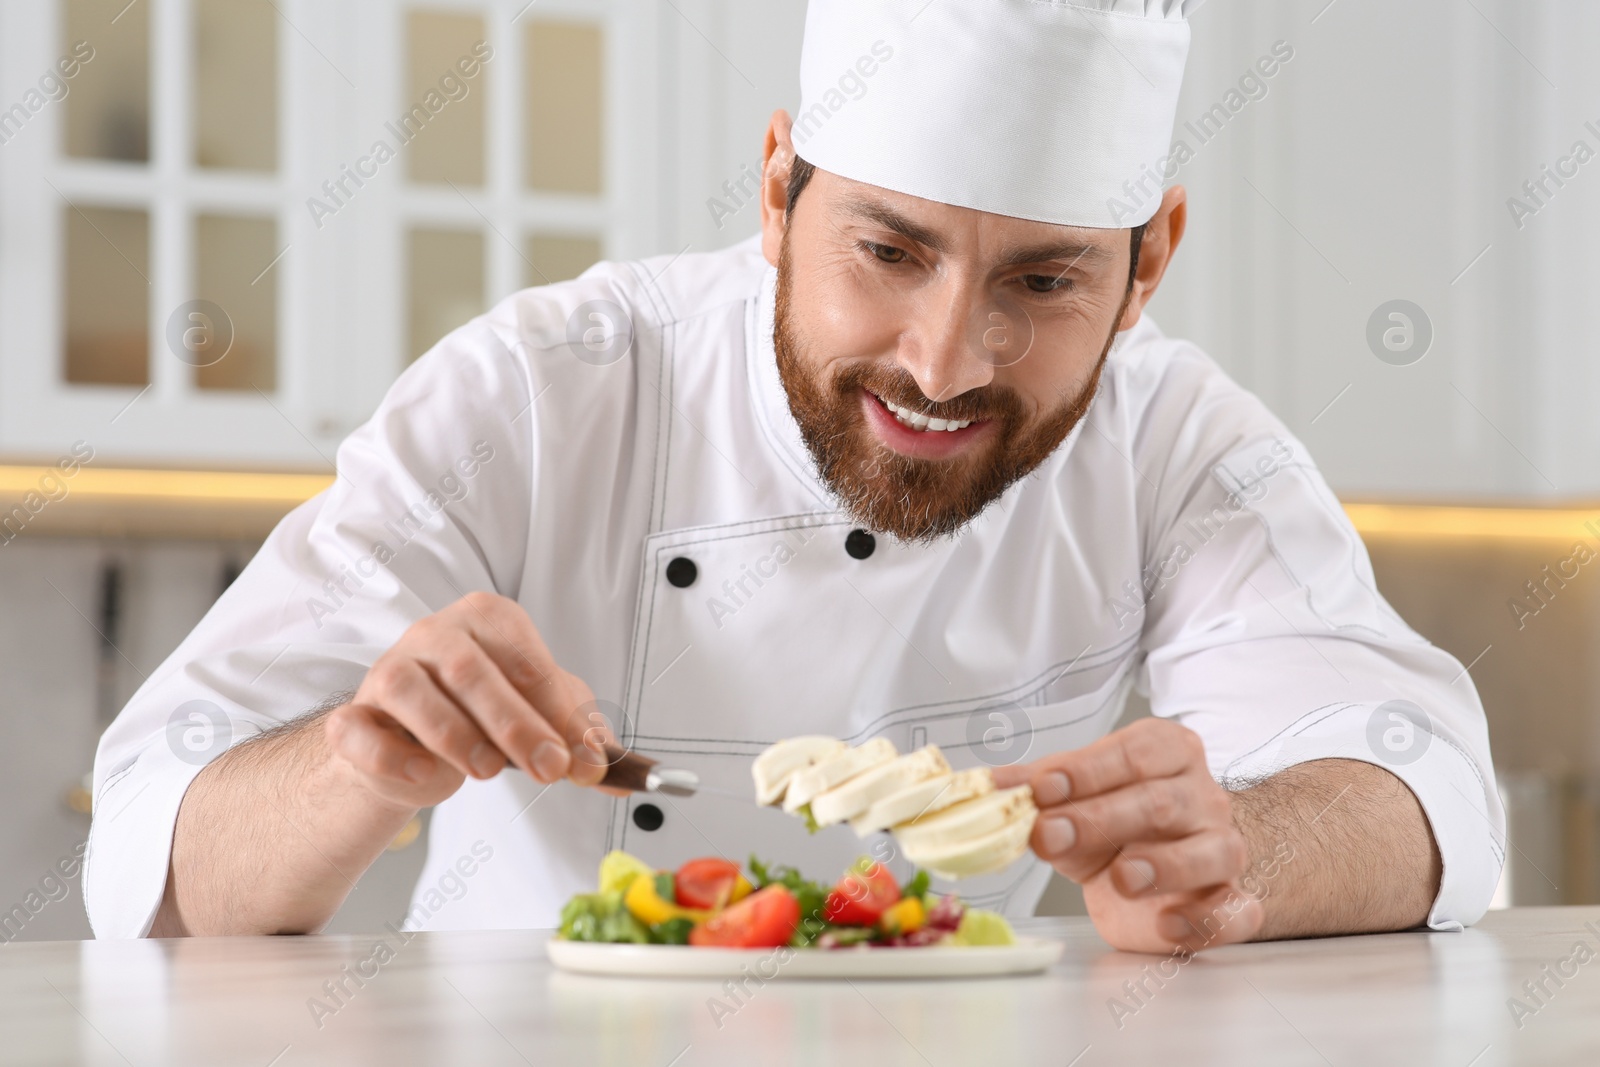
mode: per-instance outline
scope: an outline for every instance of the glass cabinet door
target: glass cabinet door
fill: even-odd
[[[398,373],[447,333],[517,289],[571,279],[605,255],[630,257],[664,250],[656,229],[659,178],[652,155],[659,138],[657,13],[643,0],[79,0],[0,4],[0,86],[49,80],[36,109],[25,99],[20,121],[0,107],[0,460],[51,458],[80,438],[91,442],[101,463],[328,470],[340,438],[367,416]]]

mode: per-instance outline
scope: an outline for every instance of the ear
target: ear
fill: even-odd
[[[1118,328],[1119,332],[1130,329],[1138,323],[1145,306],[1158,289],[1184,235],[1187,221],[1187,194],[1184,186],[1174,186],[1165,192],[1160,208],[1147,226],[1141,247],[1139,264],[1126,310]]]
[[[786,111],[780,109],[773,114],[765,140],[763,173],[761,191],[761,217],[763,254],[772,266],[778,265],[783,238],[787,227],[786,209],[789,179],[796,156],[791,137],[792,122]]]

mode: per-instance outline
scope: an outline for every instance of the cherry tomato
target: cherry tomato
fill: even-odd
[[[788,889],[779,885],[769,885],[691,930],[689,937],[690,945],[700,947],[743,948],[779,947],[788,943],[799,923],[800,910],[798,901]]]
[[[885,911],[899,900],[901,895],[898,884],[888,870],[882,864],[874,863],[863,871],[853,868],[846,872],[828,896],[823,917],[829,922],[840,925],[872,926],[876,924]]]
[[[674,891],[677,905],[690,908],[708,910],[736,902],[749,892],[749,883],[744,880],[738,865],[726,860],[714,857],[691,860],[680,867],[675,876]]]

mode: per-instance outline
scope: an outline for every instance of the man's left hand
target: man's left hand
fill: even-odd
[[[1189,951],[1252,939],[1261,929],[1265,918],[1261,902],[1240,888],[1251,862],[1246,839],[1234,823],[1231,794],[1210,776],[1199,736],[1173,721],[1156,718],[1141,720],[1081,749],[1052,755],[1034,763],[995,769],[996,784],[1001,788],[1030,783],[1041,811],[1030,841],[1035,852],[1061,874],[1082,885],[1088,912],[1101,936],[1119,950],[1143,952]]]

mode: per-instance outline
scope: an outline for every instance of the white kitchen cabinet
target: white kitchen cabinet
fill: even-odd
[[[1582,0],[1437,2],[1215,0],[1198,9],[1178,133],[1194,152],[1177,177],[1191,193],[1191,230],[1152,312],[1165,329],[1197,341],[1286,421],[1346,499],[1549,502],[1593,499],[1600,491],[1600,423],[1591,412],[1600,387],[1594,340],[1600,333],[1600,250],[1600,71],[1591,54],[1600,34],[1600,6]],[[1369,323],[1382,306],[1398,299],[1418,305],[1432,324],[1432,347],[1379,359],[1368,340]],[[1247,96],[1240,81],[1280,41],[1295,55]],[[1203,141],[1183,125],[1232,102],[1221,131]],[[1513,198],[1539,209],[1513,212]]]
[[[640,256],[665,247],[658,229],[659,53],[656,4],[603,0],[427,0],[32,0],[0,3],[0,109],[0,167],[0,457],[52,459],[80,438],[94,447],[98,464],[327,470],[339,439],[369,414],[397,373],[436,338],[518,287],[575,275],[596,258]],[[60,56],[75,76],[59,78]]]

